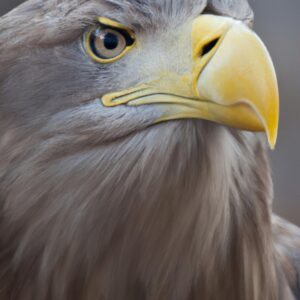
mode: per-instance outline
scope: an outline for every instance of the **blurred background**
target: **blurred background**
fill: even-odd
[[[300,36],[299,32],[300,28],[300,0],[249,0],[256,16],[255,23],[255,31],[262,37],[272,55],[277,70],[281,96],[281,120],[278,144],[275,151],[270,154],[272,162],[273,174],[275,190],[275,212],[299,225],[300,225]],[[23,2],[22,0],[1,0],[0,5],[0,15],[4,14],[19,4]]]

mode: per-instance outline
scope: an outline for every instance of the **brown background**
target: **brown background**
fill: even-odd
[[[300,0],[250,0],[252,6],[256,14],[255,27],[256,31],[263,39],[270,51],[274,61],[277,71],[281,94],[281,121],[278,144],[275,151],[271,153],[275,191],[275,209],[279,214],[300,225],[300,138],[300,73]],[[0,0],[0,15],[5,13],[23,1],[19,0]]]

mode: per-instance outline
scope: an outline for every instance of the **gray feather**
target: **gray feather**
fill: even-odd
[[[300,229],[286,221],[278,217],[273,217],[273,230],[275,246],[277,251],[278,259],[281,263],[287,279],[297,300],[300,299]]]

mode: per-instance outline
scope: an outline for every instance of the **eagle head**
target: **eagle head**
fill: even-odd
[[[272,190],[263,139],[258,132],[265,132],[271,149],[276,143],[279,105],[276,76],[270,56],[261,40],[251,29],[253,14],[246,0],[46,0],[30,0],[0,19],[0,137],[0,188],[1,208],[4,216],[1,220],[1,256],[2,287],[9,299],[57,299],[114,299],[194,299],[191,295],[203,294],[196,299],[221,299],[211,295],[227,291],[228,299],[270,299],[266,281],[271,279],[250,260],[251,255],[258,257],[263,265],[270,259],[268,252],[261,253],[257,237],[263,245],[271,232],[256,225],[268,220]],[[254,292],[245,276],[245,268],[258,273]],[[231,289],[232,277],[244,287],[239,290]],[[232,253],[243,259],[243,265],[233,264]],[[250,291],[249,298],[242,291]],[[228,270],[228,277],[222,270]]]

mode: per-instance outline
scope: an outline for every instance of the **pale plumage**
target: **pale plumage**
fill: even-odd
[[[251,24],[254,16],[245,0],[216,0],[160,1],[140,0],[132,1],[110,0],[31,0],[0,19],[0,198],[1,202],[0,253],[0,298],[4,300],[209,300],[300,300],[300,230],[271,215],[272,185],[266,151],[265,138],[259,134],[239,131],[205,121],[183,120],[152,126],[161,113],[149,106],[107,108],[100,105],[98,97],[108,92],[132,86],[145,80],[144,71],[150,73],[153,68],[167,69],[177,58],[175,49],[179,48],[174,28],[179,30],[184,23],[204,12],[230,16]],[[98,65],[91,61],[82,50],[82,34],[100,16],[110,17],[136,30],[147,48],[113,65]],[[155,49],[161,49],[159,56],[155,55]],[[174,51],[163,52],[175,46]]]

